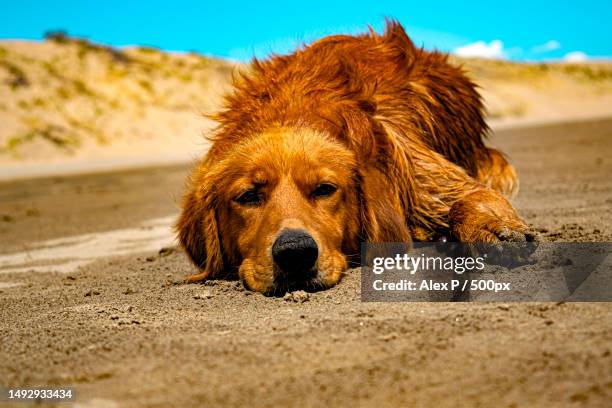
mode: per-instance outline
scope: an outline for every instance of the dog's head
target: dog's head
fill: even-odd
[[[177,226],[181,243],[200,270],[199,278],[215,278],[235,271],[250,289],[270,294],[279,294],[296,289],[314,290],[327,288],[337,283],[350,263],[359,261],[361,242],[409,241],[411,235],[407,227],[406,210],[415,204],[412,171],[405,143],[391,135],[377,117],[377,104],[374,97],[374,85],[366,85],[353,65],[337,57],[331,58],[327,48],[335,43],[333,39],[318,45],[322,54],[315,71],[296,54],[289,70],[289,59],[281,57],[253,65],[254,75],[237,82],[237,92],[229,97],[226,108],[215,117],[220,126],[213,138],[213,146],[194,174],[183,204],[183,210]]]
[[[405,241],[410,239],[402,213],[397,190],[383,170],[360,163],[355,150],[321,132],[306,128],[292,127],[270,129],[235,145],[217,161],[207,158],[195,172],[184,201],[182,214],[177,225],[180,241],[196,265],[209,277],[219,277],[226,273],[236,272],[248,288],[268,294],[281,294],[295,289],[316,290],[327,288],[337,283],[351,262],[359,262],[360,241]]]

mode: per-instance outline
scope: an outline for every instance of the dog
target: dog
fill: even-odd
[[[186,279],[191,282],[238,276],[248,289],[270,295],[279,295],[295,289],[320,290],[337,284],[348,267],[359,257],[361,242],[397,242],[430,241],[444,235],[461,242],[531,241],[535,237],[507,200],[518,188],[517,174],[501,152],[484,146],[487,131],[482,100],[474,83],[442,53],[416,48],[399,22],[388,20],[383,35],[371,30],[359,36],[329,36],[286,56],[274,56],[264,61],[254,60],[249,72],[234,79],[234,92],[227,96],[224,109],[213,116],[219,126],[210,137],[211,147],[190,177],[176,228],[180,243],[200,272]]]

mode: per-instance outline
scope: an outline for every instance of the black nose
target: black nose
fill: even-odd
[[[295,271],[307,271],[313,267],[318,257],[318,247],[312,236],[305,231],[292,229],[286,229],[281,232],[272,246],[272,254],[275,262],[283,272],[289,273]]]

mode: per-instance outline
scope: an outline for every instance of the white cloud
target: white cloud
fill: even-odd
[[[537,45],[531,48],[531,52],[537,54],[544,53],[556,50],[560,48],[561,48],[561,44],[557,41],[555,40],[551,40],[539,45]]]
[[[588,60],[588,55],[581,51],[574,51],[566,54],[563,58],[564,62],[577,63],[584,62]]]
[[[503,42],[500,40],[494,40],[489,43],[483,41],[479,41],[454,49],[454,54],[465,57],[478,57],[492,59],[502,59],[506,57],[503,46]]]

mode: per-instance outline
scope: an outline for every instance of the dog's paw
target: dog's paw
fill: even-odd
[[[528,227],[519,217],[508,201],[500,194],[491,190],[483,190],[469,195],[464,199],[455,203],[450,212],[450,224],[452,237],[458,241],[469,244],[467,247],[480,254],[487,253],[491,262],[511,266],[528,263],[540,240],[539,235]]]
[[[497,239],[501,242],[512,242],[516,243],[527,242],[540,242],[541,240],[540,234],[531,229],[527,228],[522,228],[519,230],[509,228],[504,226],[499,231],[496,235]]]
[[[535,262],[533,255],[538,247],[540,240],[539,234],[527,228],[513,229],[507,227],[503,227],[494,234],[499,241],[492,243],[478,243],[474,244],[478,250],[477,252],[483,254],[488,254],[488,258],[489,262],[509,267],[513,267],[533,263]]]

